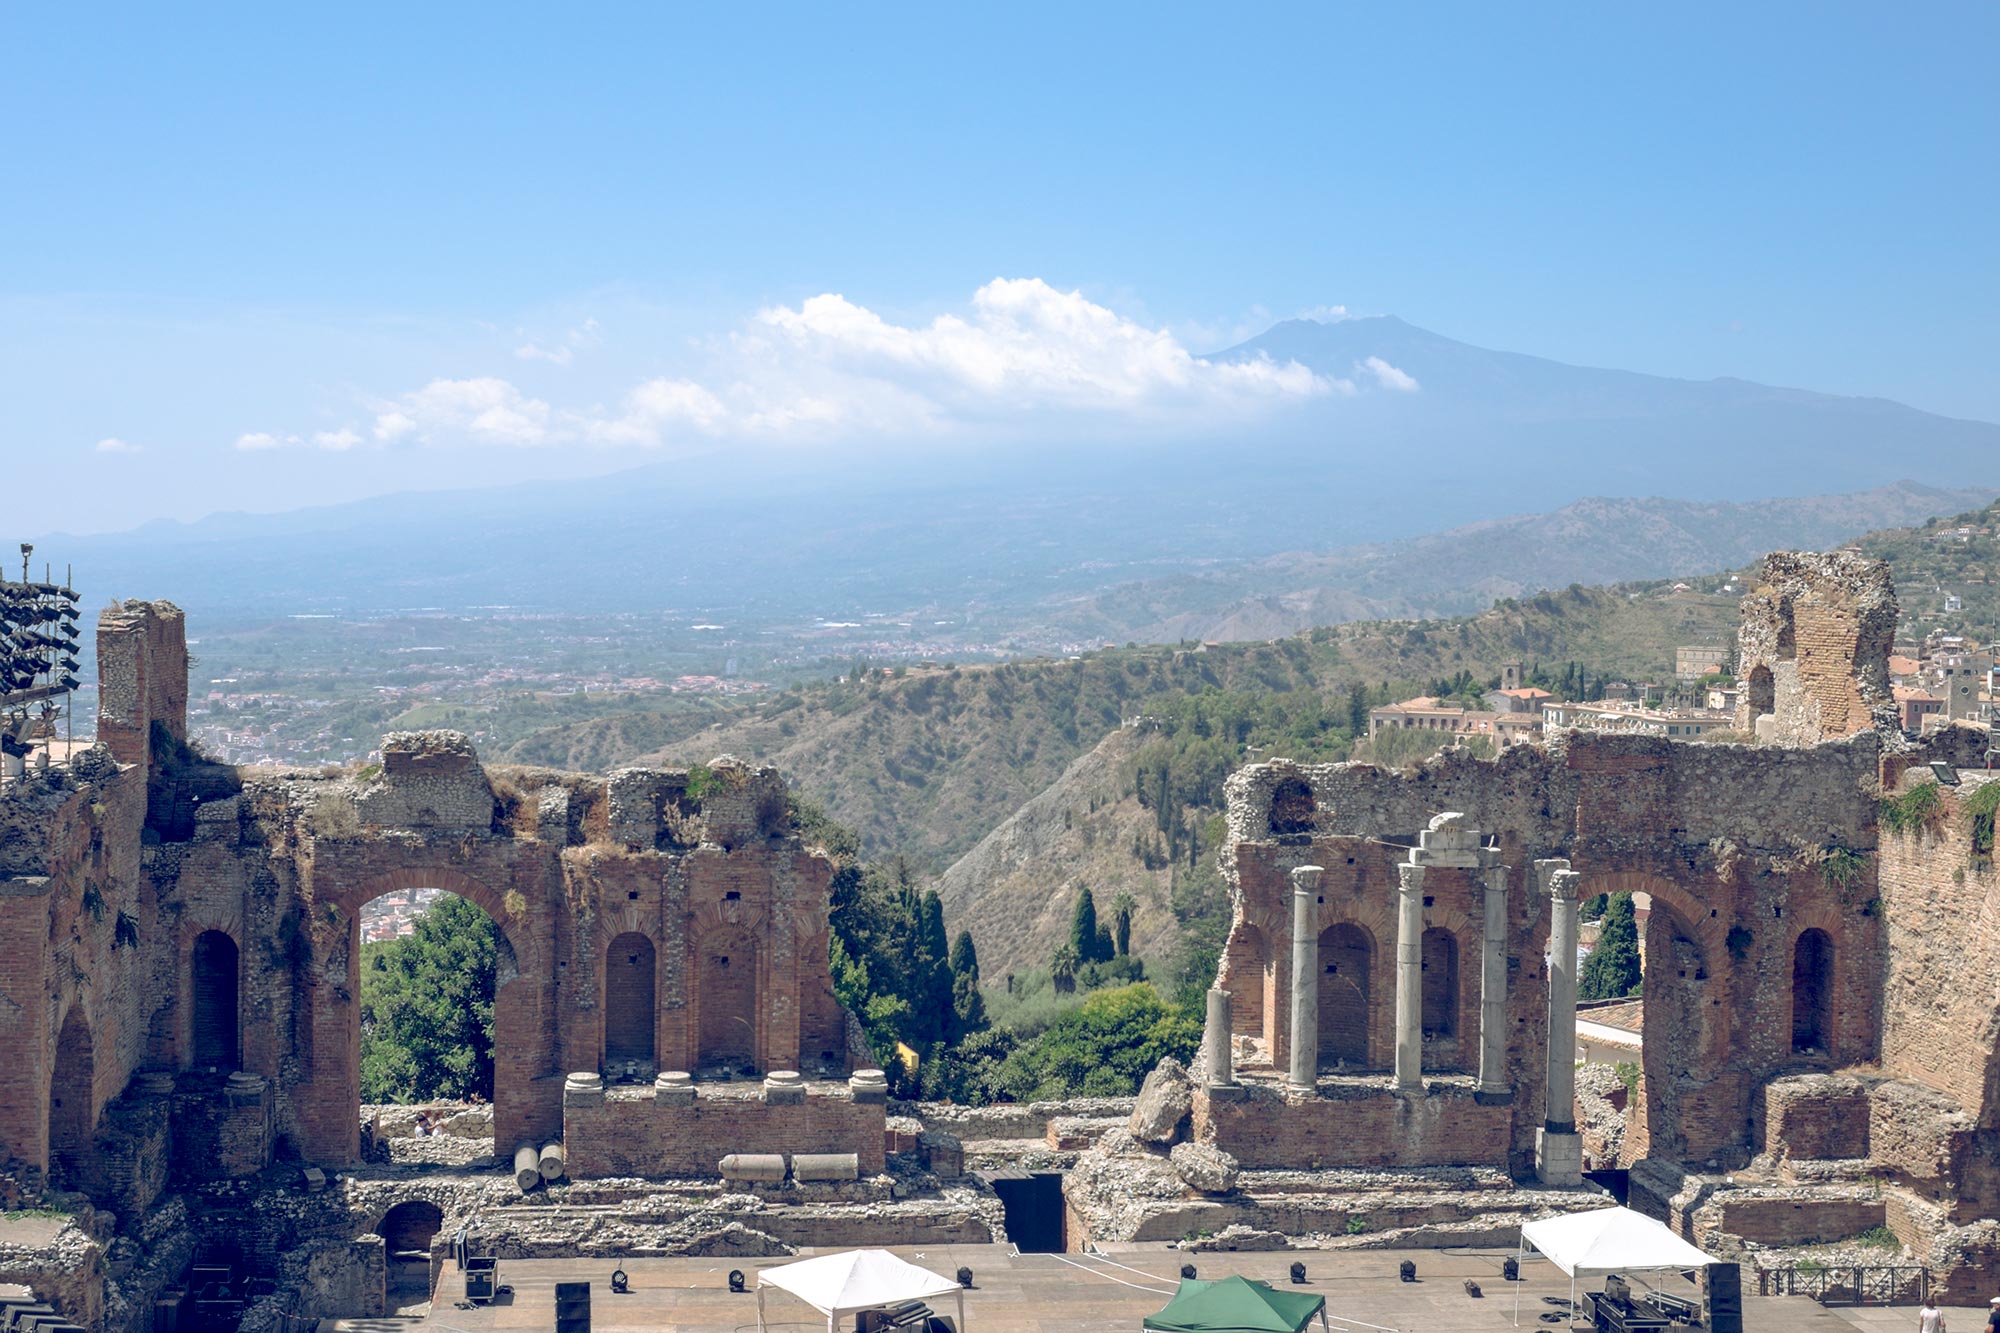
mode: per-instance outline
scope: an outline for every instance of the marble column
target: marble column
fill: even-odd
[[[1394,1059],[1395,1086],[1402,1090],[1420,1090],[1422,1086],[1422,943],[1424,917],[1423,888],[1425,869],[1422,865],[1404,864],[1399,866],[1399,902],[1397,936],[1396,1036]]]
[[[1490,1096],[1505,1094],[1510,1088],[1506,1070],[1507,1036],[1507,914],[1508,868],[1496,865],[1482,869],[1483,908],[1481,1013],[1478,1092]]]
[[[1581,1184],[1581,1141],[1574,1124],[1574,1090],[1578,925],[1576,889],[1580,876],[1570,870],[1568,860],[1537,860],[1535,869],[1549,898],[1550,913],[1547,1083],[1544,1127],[1537,1135],[1537,1174],[1546,1185]]]
[[[1229,992],[1220,988],[1211,988],[1206,995],[1206,1023],[1204,1033],[1204,1062],[1206,1066],[1206,1082],[1211,1087],[1227,1087],[1234,1084],[1231,1024],[1231,998]]]
[[[1318,1051],[1318,888],[1323,871],[1319,866],[1301,866],[1290,871],[1293,888],[1293,961],[1291,983],[1291,1006],[1289,1084],[1294,1089],[1309,1091],[1316,1089]]]

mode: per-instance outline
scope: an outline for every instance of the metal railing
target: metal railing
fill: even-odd
[[[1850,1265],[1811,1265],[1758,1269],[1758,1295],[1802,1295],[1827,1306],[1881,1306],[1917,1304],[1930,1294],[1932,1281],[1928,1267],[1909,1265],[1856,1266]]]

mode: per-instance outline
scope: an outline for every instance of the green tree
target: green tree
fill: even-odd
[[[1100,930],[1093,894],[1087,885],[1080,889],[1073,917],[1069,943],[1074,950],[1080,964],[1107,960],[1111,956],[1109,932]]]
[[[1113,919],[1112,932],[1115,957],[1129,956],[1132,918],[1136,907],[1136,901],[1129,892],[1120,892],[1114,899],[1112,906]]]
[[[476,904],[447,893],[416,918],[413,934],[387,943],[364,946],[360,997],[362,1097],[371,1103],[493,1096],[493,1013],[501,935],[495,923]]]
[[[979,963],[972,935],[968,929],[962,929],[953,943],[950,958],[950,971],[952,990],[952,1007],[955,1018],[954,1043],[958,1042],[987,1028],[987,1019],[980,983]]]
[[[1073,944],[1066,943],[1057,949],[1051,960],[1051,980],[1054,988],[1058,993],[1067,994],[1074,992],[1077,972],[1080,962],[1078,951]]]
[[[1631,994],[1639,986],[1642,977],[1632,897],[1628,891],[1610,896],[1602,921],[1598,941],[1585,963],[1579,978],[1578,993],[1580,999],[1591,1000],[1618,998]]]

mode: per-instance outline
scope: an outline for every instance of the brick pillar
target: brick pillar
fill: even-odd
[[[1394,1063],[1395,1085],[1400,1090],[1420,1090],[1422,1086],[1422,958],[1424,866],[1414,864],[1399,865],[1399,892],[1397,941],[1396,1036]]]
[[[1510,1090],[1506,1071],[1507,979],[1507,906],[1508,872],[1504,865],[1484,868],[1481,878],[1483,894],[1482,973],[1479,1073],[1479,1092],[1491,1096],[1503,1094]]]
[[[1301,866],[1290,871],[1293,887],[1293,963],[1291,983],[1291,1031],[1289,1082],[1292,1088],[1309,1092],[1316,1088],[1318,1053],[1318,887],[1323,872],[1319,866]]]
[[[1581,1184],[1581,1141],[1574,1124],[1574,1091],[1578,928],[1576,886],[1580,878],[1563,859],[1536,861],[1536,872],[1548,896],[1551,913],[1547,1077],[1544,1128],[1537,1133],[1536,1160],[1537,1174],[1544,1184],[1557,1186]]]

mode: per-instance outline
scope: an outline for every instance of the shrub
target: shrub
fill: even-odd
[[[1882,825],[1893,832],[1904,833],[1933,829],[1943,817],[1944,809],[1940,790],[1936,782],[1925,782],[1904,793],[1886,798],[1880,803],[1879,818]]]

